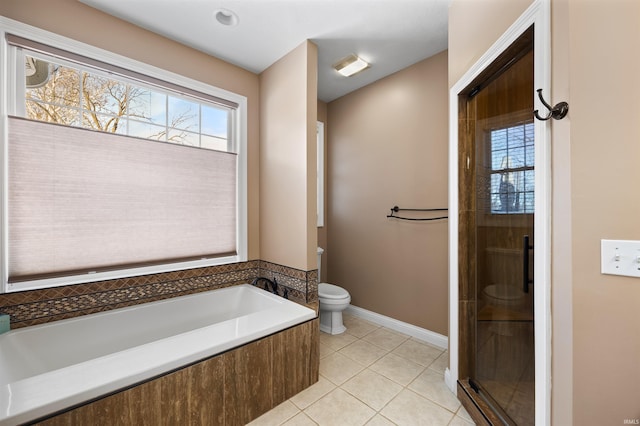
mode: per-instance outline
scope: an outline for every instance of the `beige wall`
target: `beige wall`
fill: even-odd
[[[259,128],[259,83],[257,75],[145,30],[89,7],[75,0],[1,0],[0,5],[0,15],[38,27],[164,69],[246,96],[248,101],[248,211],[249,259],[259,259],[259,184],[258,180]]]
[[[329,261],[328,280],[350,291],[353,305],[443,334],[447,336],[447,221],[409,222],[385,218],[394,205],[410,208],[430,208],[447,207],[447,148],[448,144],[447,109],[447,52],[441,53],[328,104],[328,249],[325,255]]]
[[[640,112],[638,79],[640,72],[640,2],[632,0],[589,1],[572,0],[568,2],[569,63],[568,76],[570,113],[571,189],[572,215],[573,337],[573,424],[621,424],[625,418],[640,420],[640,279],[600,275],[600,239],[640,239],[640,202],[633,184],[640,181]],[[553,265],[562,265],[563,259],[557,258]]]
[[[631,183],[640,181],[640,129],[637,124],[640,111],[637,78],[640,73],[640,57],[634,53],[640,48],[640,3],[630,0],[552,0],[552,76],[551,99],[554,103],[564,99],[570,106],[569,116],[562,121],[550,123],[552,131],[552,175],[553,195],[552,218],[552,425],[582,424],[587,425],[623,424],[624,419],[640,419],[640,318],[637,314],[640,297],[640,280],[600,274],[600,239],[640,239],[637,219],[640,215],[640,204]],[[450,10],[450,58],[449,81],[452,86],[473,62],[470,58],[478,58],[516,18],[503,2],[487,1],[481,2],[488,20],[479,20],[483,25],[469,26],[469,20],[478,13],[477,5],[467,0],[454,0]],[[502,30],[495,34],[495,26]]]
[[[455,84],[464,74],[527,8],[534,0],[451,0],[449,12],[449,33],[448,37],[449,49],[455,53],[449,55],[449,86]]]
[[[551,414],[554,425],[573,425],[573,363],[574,349],[573,342],[572,247],[572,218],[571,175],[572,171],[571,148],[571,125],[573,113],[573,105],[570,114],[561,121],[551,123],[552,129],[552,236],[551,240],[552,252],[551,288],[552,312],[552,377]],[[550,99],[569,101],[569,42],[568,38],[569,28],[569,16],[567,2],[553,1],[552,6],[552,74]],[[556,260],[562,259],[563,263]]]
[[[317,84],[317,48],[313,43],[305,42],[260,74],[260,165],[260,253],[263,260],[305,270],[317,269],[316,249],[317,245],[316,208],[316,158]]]

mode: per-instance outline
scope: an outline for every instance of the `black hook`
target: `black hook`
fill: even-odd
[[[550,112],[546,117],[542,117],[538,114],[538,110],[534,110],[534,116],[539,120],[544,121],[548,120],[552,118],[559,120],[563,118],[567,115],[569,107],[568,102],[561,102],[557,104],[553,107],[550,105],[543,99],[542,92],[543,89],[538,89],[537,91],[539,98],[542,103]]]

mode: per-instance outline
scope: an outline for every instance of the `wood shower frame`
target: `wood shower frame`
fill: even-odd
[[[476,157],[478,150],[477,144],[476,113],[469,107],[471,98],[486,87],[490,87],[503,73],[507,73],[528,53],[533,51],[534,28],[531,26],[472,81],[458,96],[459,156],[458,176],[459,180],[459,239],[459,264],[468,266],[458,269],[460,337],[459,348],[459,374],[457,395],[477,424],[502,424],[500,418],[472,389],[467,377],[476,377],[476,362],[477,346],[476,323],[478,319],[477,303],[478,285],[484,279],[479,267],[484,263],[478,256],[478,247],[484,246],[482,242],[486,237],[479,236],[481,223],[477,220],[479,212],[486,212],[488,207],[483,204],[476,194],[478,187],[476,168],[481,160]],[[494,224],[502,222],[503,217],[492,217],[484,219]],[[507,234],[500,237],[508,239],[502,243],[513,243]],[[526,98],[526,93],[517,92]]]
[[[463,254],[476,247],[466,247],[467,241],[459,241],[459,233],[464,231],[466,217],[465,206],[459,206],[459,169],[466,166],[467,158],[459,154],[459,132],[462,137],[465,131],[459,128],[459,118],[463,112],[457,98],[469,86],[524,33],[535,24],[534,44],[535,48],[534,81],[535,87],[545,89],[545,93],[550,93],[551,56],[550,43],[550,0],[534,0],[529,7],[450,90],[449,193],[450,222],[449,237],[449,325],[450,364],[445,373],[445,380],[451,392],[458,393],[458,380],[469,376],[469,360],[463,355],[469,353],[472,343],[468,331],[472,325],[472,305],[468,303],[470,287],[464,283],[464,277],[459,277],[459,270],[462,265],[475,269],[475,265],[464,263],[471,260]],[[551,320],[550,316],[551,174],[550,127],[547,122],[536,121],[535,128],[536,149],[535,158],[536,169],[535,222],[537,255],[535,259],[534,272],[536,279],[536,290],[534,303],[535,319],[535,412],[536,424],[550,424],[551,418]],[[480,424],[490,424],[490,420],[480,415],[476,420]]]

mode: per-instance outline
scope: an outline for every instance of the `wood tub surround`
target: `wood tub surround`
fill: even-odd
[[[122,425],[243,425],[258,417],[318,381],[319,373],[319,323],[317,318],[285,330],[129,388],[58,414],[54,416],[31,423],[44,426],[101,424]]]

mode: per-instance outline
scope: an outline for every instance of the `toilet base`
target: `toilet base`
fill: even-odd
[[[340,334],[346,331],[346,328],[343,323],[342,311],[324,311],[320,310],[320,331],[330,334],[335,335]]]

